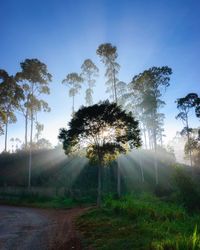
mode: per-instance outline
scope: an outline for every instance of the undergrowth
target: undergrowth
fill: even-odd
[[[149,195],[143,195],[139,197],[127,196],[120,200],[115,200],[110,197],[106,199],[102,208],[98,209],[93,209],[80,217],[77,221],[77,227],[83,234],[85,246],[92,245],[95,249],[108,250],[122,250],[126,249],[133,250],[137,249],[140,250],[196,250],[200,249],[200,236],[197,229],[200,228],[200,216],[197,214],[190,215],[182,206],[171,203],[167,203]]]
[[[85,197],[81,199],[75,199],[68,197],[58,197],[60,196],[53,197],[49,197],[43,196],[36,194],[22,194],[18,195],[8,194],[6,195],[1,195],[0,200],[0,204],[4,204],[20,206],[34,207],[43,208],[54,208],[58,209],[71,208],[79,206],[87,206],[91,203],[90,202],[89,198]]]

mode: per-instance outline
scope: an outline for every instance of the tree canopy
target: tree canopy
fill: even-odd
[[[107,160],[111,158],[114,160],[120,153],[124,153],[130,148],[137,147],[141,145],[139,133],[138,122],[132,117],[131,113],[128,114],[119,107],[118,107],[116,103],[110,103],[106,101],[95,105],[87,107],[82,107],[77,111],[69,124],[69,130],[61,129],[60,133],[59,138],[63,143],[63,147],[66,154],[71,154],[80,150],[86,150],[86,156],[91,160],[96,160],[104,163],[105,164]]]

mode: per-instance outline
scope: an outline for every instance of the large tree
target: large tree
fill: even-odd
[[[61,82],[64,84],[65,84],[70,87],[69,90],[69,96],[72,97],[72,115],[73,115],[75,111],[75,106],[74,108],[75,102],[75,97],[77,93],[78,95],[80,88],[81,90],[81,84],[83,81],[83,79],[79,74],[75,73],[71,73],[66,76],[66,78]]]
[[[24,105],[24,109],[26,127],[25,138],[25,147],[26,145],[27,129],[28,115],[30,118],[30,145],[29,152],[30,150],[29,165],[29,170],[28,187],[31,188],[31,178],[32,158],[32,154],[33,132],[33,125],[34,119],[38,112],[42,110],[49,112],[50,110],[47,102],[39,98],[43,94],[50,94],[49,83],[51,81],[52,77],[48,70],[46,65],[37,59],[27,59],[20,64],[22,70],[15,75],[18,81],[22,82],[22,86],[26,92],[26,97]]]
[[[95,85],[96,79],[96,78],[98,75],[99,70],[95,64],[93,63],[91,59],[86,59],[83,63],[81,67],[82,72],[81,75],[84,81],[87,82],[88,86],[86,90],[86,97],[85,95],[86,105],[88,105],[89,106],[93,104],[93,96],[92,98],[93,93],[93,89]]]
[[[133,117],[130,113],[128,114],[124,111],[115,103],[110,103],[106,101],[92,106],[80,108],[74,115],[69,124],[69,129],[61,129],[60,131],[59,138],[62,142],[66,154],[69,155],[81,150],[86,152],[86,155],[89,159],[98,163],[98,190],[97,203],[99,207],[101,204],[101,172],[102,168],[108,161],[117,159],[118,155],[121,153],[125,153],[129,148],[138,147],[141,145],[138,126],[138,122]]]
[[[19,109],[20,103],[20,102],[24,97],[22,88],[18,85],[14,76],[10,75],[4,70],[0,70],[0,81],[1,79],[0,86],[0,122],[1,126],[5,124],[5,146],[4,150],[7,151],[7,142],[8,124],[16,122],[15,109]],[[1,133],[2,131],[2,126],[0,130]]]

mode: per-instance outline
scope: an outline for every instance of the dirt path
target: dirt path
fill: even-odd
[[[25,208],[9,206],[0,205],[0,250],[71,250],[82,250],[80,238],[74,227],[73,223],[73,219],[77,216],[81,214],[85,209],[81,208],[77,208],[66,210],[53,210],[41,209]]]

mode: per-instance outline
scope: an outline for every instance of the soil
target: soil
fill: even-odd
[[[74,218],[78,216],[86,210],[86,208],[76,208],[65,210],[60,210],[42,209],[10,206],[0,205],[0,250],[82,250],[81,238],[79,234],[75,229],[74,222]]]

